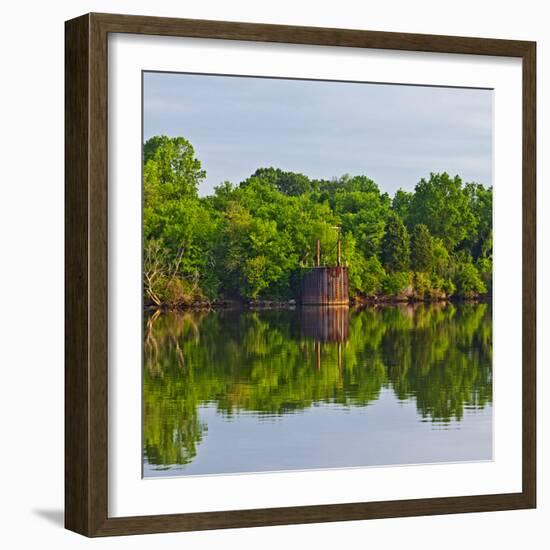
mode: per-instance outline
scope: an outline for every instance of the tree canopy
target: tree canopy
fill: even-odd
[[[324,264],[335,265],[337,238],[342,240],[342,258],[349,268],[351,295],[398,294],[409,288],[418,297],[464,296],[469,298],[491,291],[492,271],[492,188],[476,182],[463,183],[460,177],[434,173],[418,182],[412,192],[398,190],[392,198],[366,175],[345,175],[328,180],[311,179],[306,175],[271,167],[259,168],[241,183],[221,182],[211,195],[200,198],[198,190],[206,175],[191,143],[182,137],[154,136],[144,144],[143,157],[144,203],[143,212],[144,264],[144,292],[147,303],[183,305],[198,301],[220,298],[253,299],[295,299],[300,274],[314,263],[316,239],[320,239]]]

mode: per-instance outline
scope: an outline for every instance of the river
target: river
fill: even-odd
[[[144,315],[143,421],[144,477],[216,474],[492,460],[492,310],[488,303],[445,304],[441,303],[375,307],[361,309],[308,307],[294,309],[189,311]]]

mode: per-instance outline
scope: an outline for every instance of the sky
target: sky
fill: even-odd
[[[453,176],[458,174],[463,180],[492,185],[492,156],[493,90],[342,82],[312,81],[288,79],[144,72],[143,97],[143,123],[144,141],[155,135],[182,136],[191,142],[207,176],[198,190],[201,196],[211,194],[216,186],[227,180],[237,185],[261,167],[273,167],[304,174],[311,178],[329,179],[347,174],[368,176],[378,184],[381,190],[392,195],[400,188],[411,191],[419,180],[433,172],[447,172]]]

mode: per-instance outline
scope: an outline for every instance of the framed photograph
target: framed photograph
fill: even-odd
[[[536,44],[523,41],[102,14],[89,14],[66,22],[66,528],[88,536],[99,536],[519,509],[536,507],[535,223],[536,219]]]

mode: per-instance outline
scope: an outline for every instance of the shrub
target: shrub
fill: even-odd
[[[491,258],[484,257],[479,259],[477,263],[477,269],[482,280],[488,292],[492,292],[492,286],[493,266]]]
[[[408,272],[396,272],[392,274],[386,275],[382,281],[382,290],[383,294],[390,295],[398,295],[404,292],[409,285],[410,281],[410,276]]]
[[[473,298],[488,291],[476,267],[470,262],[460,262],[457,267],[454,278],[457,293],[460,297],[467,298]]]
[[[432,282],[428,274],[423,272],[414,272],[413,277],[413,285],[415,296],[419,299],[432,296],[433,294]]]
[[[377,257],[374,256],[366,260],[363,276],[363,280],[362,289],[365,294],[372,295],[379,293],[382,287],[382,283],[386,274],[384,269],[381,263]]]

